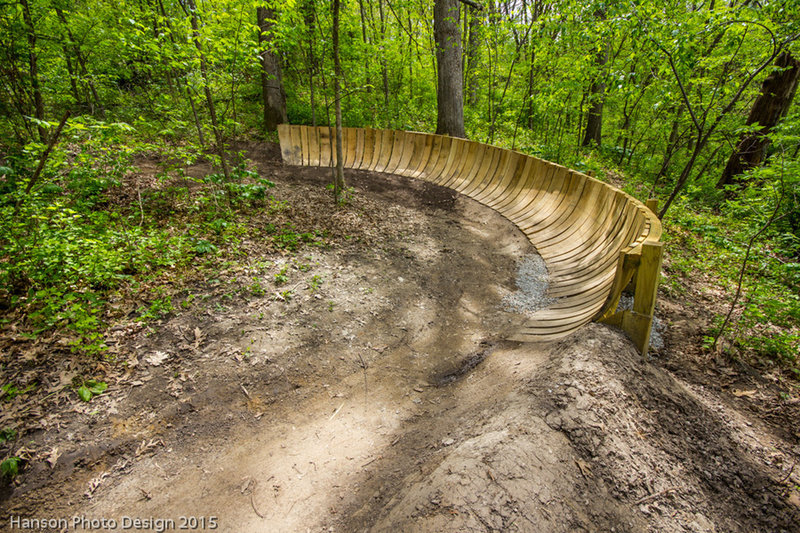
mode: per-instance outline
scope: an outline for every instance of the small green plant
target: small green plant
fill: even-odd
[[[22,461],[21,457],[11,456],[6,459],[0,463],[0,474],[5,478],[12,480],[17,476],[19,472],[20,464]]]
[[[288,270],[290,266],[286,265],[281,268],[279,272],[274,275],[276,285],[280,285],[288,282],[289,277],[288,276]]]
[[[265,292],[264,288],[258,280],[254,280],[253,283],[248,286],[248,289],[251,294],[255,296],[263,296]]]
[[[165,316],[174,310],[171,297],[165,295],[164,297],[156,298],[147,309],[141,308],[139,310],[140,314],[139,321],[143,322],[147,322],[151,320],[157,320]]]
[[[181,308],[186,309],[187,309],[191,306],[194,299],[195,299],[195,295],[193,294],[189,294],[180,304]]]
[[[317,291],[321,285],[323,280],[321,276],[319,275],[313,275],[309,283],[310,291],[313,293]]]
[[[11,401],[16,397],[28,393],[36,388],[36,384],[31,384],[23,389],[19,389],[14,383],[8,383],[0,387],[0,397],[4,401]]]
[[[4,444],[12,441],[16,439],[17,435],[16,429],[8,428],[3,428],[0,432],[0,444]]]
[[[202,239],[195,243],[193,250],[197,255],[212,254],[217,251],[217,247],[213,244],[206,240]]]
[[[330,312],[334,312],[335,302],[331,300],[331,301],[328,302],[328,311]]]
[[[267,212],[270,215],[274,215],[286,211],[289,207],[288,201],[278,200],[274,197],[270,197]]]
[[[283,291],[282,291],[277,295],[278,299],[285,302],[289,302],[293,298],[293,294],[292,290],[285,290]]]
[[[84,382],[76,391],[81,400],[85,402],[91,401],[93,397],[102,394],[108,387],[107,383],[93,379],[91,379]]]

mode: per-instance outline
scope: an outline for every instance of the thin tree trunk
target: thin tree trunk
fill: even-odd
[[[62,9],[55,8],[56,13],[66,33],[73,51],[73,53],[80,69],[82,80],[91,93],[96,107],[98,110],[102,111],[102,106],[100,102],[99,96],[93,82],[88,74],[88,70],[86,66],[86,61],[74,36],[69,26]]]
[[[264,124],[267,132],[273,132],[277,130],[277,125],[288,121],[286,106],[286,99],[282,81],[282,75],[280,62],[274,53],[270,49],[272,45],[270,34],[273,25],[274,11],[265,7],[257,7],[257,20],[259,31],[258,39],[261,50],[261,85],[262,91]]]
[[[30,10],[28,0],[20,0],[23,10],[23,18],[25,22],[27,37],[29,48],[29,72],[31,80],[35,118],[40,121],[44,121],[44,107],[38,72],[37,37]],[[42,124],[38,124],[37,127],[40,139],[43,143],[47,141],[47,132],[45,128]]]
[[[367,51],[364,57],[365,83],[367,92],[372,92],[370,71],[369,50],[369,41],[367,33],[367,26],[364,2],[364,0],[358,0],[361,24],[362,41]]]
[[[230,181],[231,177],[230,170],[226,158],[224,147],[223,135],[218,123],[215,106],[208,82],[208,69],[206,57],[203,51],[199,36],[199,27],[196,8],[194,0],[186,0],[189,11],[190,19],[193,32],[193,40],[199,55],[202,84],[205,97],[211,120],[216,143],[217,151],[220,158],[221,164],[226,181]]]
[[[386,57],[386,25],[385,14],[383,4],[383,0],[378,0],[380,20],[381,42],[381,64],[382,78],[384,97],[384,103],[388,108],[389,102],[389,94],[388,71]]]
[[[339,26],[340,0],[333,0],[333,34],[332,38],[333,42],[334,68],[334,88],[336,123],[336,170],[334,184],[334,195],[337,202],[340,201],[345,185],[344,180],[343,165],[342,142],[342,124],[340,78],[342,77],[339,52]]]
[[[316,109],[315,88],[314,79],[316,66],[316,62],[314,52],[314,45],[315,23],[316,17],[314,0],[310,0],[303,4],[304,16],[308,38],[308,69],[312,126],[316,127],[317,123],[316,114]]]
[[[478,89],[477,76],[480,58],[480,49],[479,40],[481,24],[481,16],[474,11],[469,14],[469,35],[467,43],[467,72],[466,77],[467,97],[467,101],[470,106],[477,106],[478,98]]]

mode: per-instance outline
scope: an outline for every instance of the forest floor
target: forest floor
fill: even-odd
[[[323,186],[331,181],[328,170],[282,166],[274,146],[252,145],[247,155],[276,186],[272,193],[292,206],[282,215],[299,227],[316,227],[331,236],[329,246],[307,246],[294,253],[268,251],[255,242],[244,243],[248,258],[210,279],[196,281],[172,314],[149,324],[123,319],[109,333],[117,363],[74,361],[62,346],[28,345],[4,331],[3,349],[25,354],[25,368],[55,392],[38,404],[6,406],[2,419],[26,426],[21,453],[28,460],[19,478],[0,492],[0,527],[10,530],[12,518],[67,519],[70,531],[89,525],[84,519],[141,519],[140,532],[179,527],[237,532],[290,531],[614,531],[705,532],[800,531],[800,404],[784,398],[779,384],[738,363],[705,355],[699,347],[714,294],[694,286],[680,302],[661,297],[656,311],[664,325],[665,347],[645,364],[622,332],[594,323],[558,343],[535,345],[503,340],[526,317],[506,309],[502,300],[515,292],[518,262],[536,251],[511,222],[469,199],[427,183],[367,172],[348,173],[354,193],[345,207],[336,208]],[[110,386],[88,404],[60,390],[88,366]],[[139,184],[148,184],[157,165],[140,160]],[[201,175],[209,170],[200,164],[186,173]]]

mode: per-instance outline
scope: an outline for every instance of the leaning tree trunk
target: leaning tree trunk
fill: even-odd
[[[434,35],[436,43],[436,52],[438,81],[437,88],[437,134],[441,134],[464,138],[466,137],[464,125],[463,108],[463,85],[459,20],[459,5],[458,0],[435,0],[434,7]]]
[[[771,73],[762,84],[761,90],[752,107],[746,123],[748,126],[759,124],[758,129],[743,135],[729,159],[716,187],[721,188],[734,182],[734,177],[761,164],[764,160],[769,141],[767,136],[789,109],[797,89],[800,72],[800,62],[786,50],[775,61],[776,70]]]
[[[271,34],[274,18],[274,11],[265,7],[257,7],[257,19],[259,31],[259,43],[261,50],[261,80],[265,130],[269,132],[277,131],[277,125],[288,121],[286,106],[286,99],[282,81],[282,75],[280,63],[272,49]]]

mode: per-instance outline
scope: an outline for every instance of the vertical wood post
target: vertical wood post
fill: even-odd
[[[654,198],[653,198],[646,200],[646,207],[652,211],[653,213],[657,215],[658,203],[658,199]]]
[[[628,325],[623,327],[633,339],[645,360],[647,356],[660,275],[663,251],[663,243],[656,242],[643,244],[641,258],[636,281],[633,309],[630,320]]]

